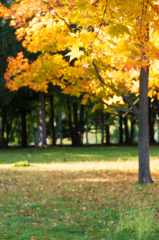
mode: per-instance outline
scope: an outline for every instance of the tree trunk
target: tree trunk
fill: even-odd
[[[106,134],[106,145],[110,145],[110,124],[108,123],[107,122],[105,126]],[[110,115],[110,113],[106,113],[106,120],[109,119]]]
[[[5,138],[5,131],[7,124],[7,111],[4,107],[2,110],[2,147],[5,148],[9,145],[6,144],[8,144]]]
[[[90,143],[89,142],[88,135],[89,130],[89,126],[88,113],[88,108],[86,111],[86,144]]]
[[[4,132],[5,134],[5,127],[6,121],[5,114],[5,110],[6,109],[2,108],[2,147],[4,147],[5,143]]]
[[[21,117],[21,122],[22,130],[21,134],[22,138],[22,147],[27,147],[27,141],[26,126],[26,111],[25,107],[22,108]]]
[[[134,135],[134,131],[135,129],[134,128],[135,120],[131,120],[131,132],[129,142],[132,143],[133,143]]]
[[[62,111],[60,111],[59,114],[59,125],[60,139],[60,145],[62,145],[63,136],[63,132],[62,121]]]
[[[120,115],[119,120],[119,144],[123,144],[123,129],[122,125],[123,119],[122,115]]]
[[[84,112],[85,106],[81,104],[80,113],[80,118],[78,121],[78,106],[76,102],[73,103],[73,112],[69,101],[70,100],[67,100],[68,118],[69,127],[71,139],[72,141],[72,145],[75,146],[81,146],[82,144],[82,137],[84,130]],[[72,111],[73,113],[73,123],[72,120]]]
[[[80,122],[78,120],[78,106],[76,101],[74,104],[73,102],[73,111],[74,123],[74,127],[75,141],[74,145],[78,146],[82,145],[81,138],[80,126]]]
[[[102,110],[101,115],[101,120],[100,124],[101,128],[101,145],[105,144],[104,143],[104,127],[103,129],[104,123],[104,115]]]
[[[80,113],[79,126],[80,140],[80,145],[84,144],[83,143],[83,138],[84,128],[85,122],[84,117],[85,105],[81,104],[80,109]]]
[[[51,122],[52,136],[52,145],[55,146],[56,144],[56,135],[54,123],[55,114],[54,113],[54,97],[52,93],[50,97],[51,109]]]
[[[105,128],[106,130],[106,145],[110,145],[110,125],[106,124]]]
[[[142,68],[141,67],[140,78],[140,91],[139,89],[140,97],[139,107],[138,120],[139,130],[138,139],[138,143],[139,163],[139,176],[138,182],[141,183],[151,183],[153,182],[151,177],[149,165],[149,135],[148,130],[149,132],[148,119],[148,95],[147,97],[148,91],[148,82],[149,72],[149,68],[148,66],[146,71]]]
[[[95,133],[96,145],[98,143],[97,134],[97,126],[98,128],[97,123],[96,121],[95,128]]]
[[[46,127],[45,112],[45,96],[43,92],[40,92],[39,97],[39,106],[40,122],[40,141],[39,145],[42,147],[46,146],[47,145],[46,142],[46,138],[47,136],[46,131]]]
[[[124,118],[125,132],[125,144],[129,144],[129,136],[128,123],[127,114]]]
[[[68,115],[68,119],[70,134],[72,142],[72,145],[75,145],[75,138],[73,125],[72,120],[72,116],[71,112],[72,114],[70,103],[68,99],[67,100],[67,105]]]
[[[154,128],[155,120],[156,120],[154,116],[152,107],[151,106],[151,100],[152,99],[148,98],[149,102],[149,142],[151,143],[155,143],[154,134]]]

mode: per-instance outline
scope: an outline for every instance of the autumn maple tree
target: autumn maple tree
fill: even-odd
[[[0,6],[0,14],[5,18],[10,18],[10,24],[16,28],[17,39],[23,41],[23,45],[27,51],[35,53],[40,53],[36,61],[31,62],[20,53],[16,58],[12,57],[8,58],[8,68],[5,75],[6,86],[12,90],[16,90],[22,86],[28,86],[37,91],[47,91],[48,82],[52,82],[55,85],[59,85],[67,93],[78,96],[82,93],[85,93],[84,102],[89,98],[93,99],[95,97],[101,101],[105,107],[109,107],[128,112],[134,113],[138,119],[139,131],[138,147],[139,151],[139,183],[149,183],[153,182],[150,174],[149,161],[148,107],[148,93],[152,98],[156,93],[156,87],[158,83],[157,69],[159,56],[158,41],[158,32],[159,20],[158,16],[159,8],[158,2],[154,0],[133,1],[113,0],[73,0],[67,1],[63,0],[59,1],[51,0],[21,0],[12,5],[10,9]],[[129,93],[134,93],[137,99],[139,98],[139,109],[129,98]],[[64,58],[62,53],[67,50]],[[66,61],[67,56],[70,62]],[[127,105],[122,106],[126,101]]]

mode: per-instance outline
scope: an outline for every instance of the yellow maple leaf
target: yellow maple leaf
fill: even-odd
[[[64,56],[70,56],[70,61],[71,61],[76,58],[79,58],[83,55],[85,54],[81,51],[80,51],[78,47],[73,46],[72,51],[71,51]]]

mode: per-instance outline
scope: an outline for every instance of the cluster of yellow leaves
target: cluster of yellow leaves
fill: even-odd
[[[60,78],[62,78],[65,73],[68,66],[68,63],[63,59],[61,55],[57,55],[57,54],[52,56],[46,53],[44,55],[40,55],[37,59],[37,60],[30,64],[29,65],[28,59],[23,58],[23,54],[19,53],[17,57],[18,58],[9,58],[8,61],[9,61],[8,68],[5,74],[5,78],[7,82],[6,86],[12,90],[17,90],[19,87],[24,86],[28,86],[33,89],[37,91],[42,91],[46,92],[47,91],[48,83],[52,81],[54,85],[58,85],[63,86],[63,84],[62,79],[60,82]],[[15,80],[10,80],[13,78]],[[60,65],[61,67],[58,66]]]

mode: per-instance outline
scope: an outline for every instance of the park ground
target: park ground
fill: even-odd
[[[150,153],[152,178],[155,182],[154,184],[140,185],[137,183],[138,173],[138,156],[137,147],[93,147],[77,148],[65,147],[66,148],[26,149],[18,149],[0,150],[0,239],[19,240],[40,240],[44,239],[51,240],[132,240],[155,240],[159,239],[159,147],[150,147]],[[21,161],[20,165],[27,164],[27,160],[31,166],[14,166]]]

